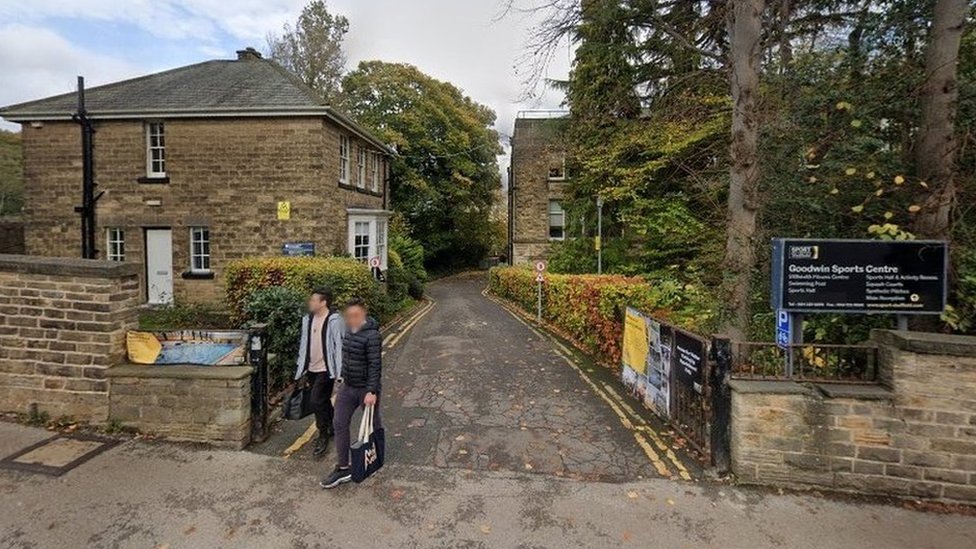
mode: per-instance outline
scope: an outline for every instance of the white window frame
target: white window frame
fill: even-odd
[[[547,214],[548,239],[552,241],[561,241],[565,239],[566,233],[566,212],[559,200],[549,200]],[[552,236],[552,232],[553,228],[558,226],[560,228],[561,236],[557,237]],[[553,225],[553,218],[554,215],[559,217],[561,221],[559,225]],[[553,211],[553,207],[554,203],[558,207],[558,211]]]
[[[371,162],[370,166],[371,178],[371,185],[370,190],[374,193],[379,191],[379,184],[381,177],[381,167],[382,155],[372,151],[370,157]]]
[[[552,176],[551,173],[548,176],[549,181],[565,181],[567,178],[566,157],[565,153],[559,153],[559,157],[561,162],[562,172],[562,176]],[[551,157],[550,162],[546,169],[551,169]]]
[[[378,210],[359,210],[355,212],[351,209],[348,219],[348,252],[350,256],[364,262],[374,257],[380,256],[380,271],[386,271],[388,263],[388,235],[389,227],[388,218],[389,212]],[[357,229],[361,228],[366,226],[366,233],[359,232],[358,236],[364,236],[368,239],[365,248],[367,252],[364,257],[357,257],[357,248],[364,249],[361,241],[357,242]]]
[[[353,244],[351,248],[351,255],[356,259],[363,262],[367,262],[372,256],[373,239],[371,237],[373,231],[371,222],[367,220],[356,220],[352,222],[352,232]],[[365,253],[360,254],[361,251]]]
[[[106,259],[110,261],[125,262],[125,229],[117,227],[110,227],[106,229]]]
[[[156,178],[166,177],[165,138],[165,124],[161,121],[154,121],[145,123],[146,153],[146,171],[147,177]]]
[[[343,184],[349,184],[350,172],[350,139],[348,135],[344,134],[339,134],[339,182]]]
[[[362,145],[358,145],[357,160],[358,174],[357,187],[361,189],[366,188],[367,164],[367,149]]]
[[[385,270],[385,259],[387,256],[387,219],[377,219],[375,223],[375,232],[376,236],[375,241],[376,243],[375,248],[376,252],[374,255],[381,257],[381,269]]]
[[[189,228],[189,242],[190,272],[195,273],[208,273],[212,272],[212,254],[210,232],[209,226],[194,226]],[[200,244],[200,251],[197,250],[197,244]]]

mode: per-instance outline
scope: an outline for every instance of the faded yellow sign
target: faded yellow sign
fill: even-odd
[[[153,364],[162,351],[162,346],[155,334],[148,332],[143,332],[131,331],[126,334],[126,339],[127,353],[130,361],[137,364]]]
[[[290,201],[279,201],[277,204],[277,220],[289,220],[291,216],[291,206]]]
[[[622,357],[622,363],[639,374],[645,374],[646,370],[649,347],[645,318],[635,310],[627,307],[625,318]]]

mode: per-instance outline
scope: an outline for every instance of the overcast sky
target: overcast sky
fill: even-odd
[[[267,34],[294,20],[307,0],[0,0],[0,106],[73,90],[77,74],[85,76],[88,87],[214,58],[233,58],[235,50],[248,45],[265,51]],[[558,109],[563,98],[559,92],[547,90],[534,100],[518,101],[523,91],[516,65],[532,22],[520,14],[511,14],[497,21],[505,0],[328,0],[329,10],[346,16],[351,22],[345,45],[350,70],[361,60],[374,59],[410,63],[436,78],[452,82],[476,100],[493,108],[499,117],[496,128],[502,136],[510,134],[518,110]],[[556,57],[550,68],[550,77],[564,78],[569,66],[569,49]],[[3,122],[0,127],[16,130],[18,126]]]

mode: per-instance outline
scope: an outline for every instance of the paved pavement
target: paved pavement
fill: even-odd
[[[609,406],[603,383],[589,381],[565,361],[562,351],[480,294],[484,279],[454,278],[431,286],[436,306],[387,352],[385,379],[389,465],[368,482],[323,492],[314,485],[328,465],[311,461],[305,447],[285,459],[280,453],[305,426],[289,425],[275,440],[252,451],[233,452],[160,442],[130,441],[109,450],[60,477],[0,470],[0,548],[57,547],[525,547],[967,547],[976,546],[976,518],[916,512],[892,506],[838,501],[807,495],[780,495],[717,484],[663,479],[661,475],[676,477],[683,456],[669,457],[652,437],[650,446],[634,430],[650,436],[655,425],[632,421],[634,412]],[[50,436],[42,430],[0,422],[0,454],[7,455]]]

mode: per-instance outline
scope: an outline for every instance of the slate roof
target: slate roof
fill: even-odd
[[[386,145],[357,125],[352,120],[331,108],[310,88],[299,79],[275,62],[254,56],[236,60],[211,60],[131,79],[86,89],[86,108],[92,119],[159,118],[241,116],[321,116],[326,117],[387,151],[392,152]],[[77,93],[72,92],[0,108],[0,116],[14,122],[22,122],[69,119],[77,109]]]

